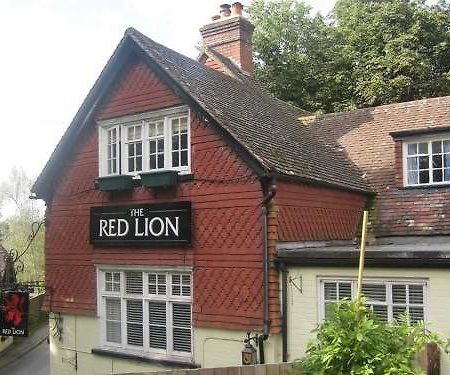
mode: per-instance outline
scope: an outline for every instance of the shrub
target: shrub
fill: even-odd
[[[356,302],[344,301],[335,304],[331,317],[316,329],[317,335],[316,339],[309,343],[305,357],[297,361],[294,366],[294,374],[310,375],[398,375],[421,374],[421,371],[413,368],[412,362],[416,354],[423,349],[426,343],[432,341],[442,344],[441,340],[434,334],[428,331],[422,322],[411,324],[406,316],[402,317],[391,324],[385,324],[379,321],[372,311],[362,303],[358,309]]]

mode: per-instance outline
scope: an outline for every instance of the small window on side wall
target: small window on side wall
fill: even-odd
[[[435,185],[450,184],[450,136],[442,138],[426,139],[412,142],[408,141],[403,143],[403,159],[404,181],[404,186],[420,186]]]

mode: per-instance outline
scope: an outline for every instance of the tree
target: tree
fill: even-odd
[[[382,104],[450,94],[450,34],[448,27],[450,20],[450,4],[445,0],[429,7],[423,0],[385,0],[375,1],[353,0],[338,0],[332,13],[327,19],[319,15],[311,16],[309,8],[302,2],[293,0],[271,1],[255,0],[249,10],[251,19],[255,25],[254,45],[256,56],[256,67],[255,76],[274,94],[284,100],[290,101],[306,110],[327,112],[352,109]]]
[[[23,169],[13,168],[8,179],[0,184],[0,208],[6,207],[9,215],[0,222],[0,239],[4,247],[8,250],[13,250],[20,254],[24,253],[20,259],[24,267],[24,272],[19,272],[17,276],[20,281],[35,281],[44,279],[44,229],[42,224],[40,230],[30,243],[32,231],[37,231],[37,223],[42,222],[43,216],[41,207],[36,203],[30,200],[29,198],[32,181],[26,174]],[[26,249],[29,244],[28,251]]]

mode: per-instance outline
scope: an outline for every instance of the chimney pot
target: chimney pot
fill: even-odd
[[[225,4],[227,3],[220,5],[220,12],[221,18],[225,18],[230,16],[231,12],[230,8],[231,8],[230,4]]]
[[[232,4],[232,11],[231,11],[233,15],[242,16],[243,4],[239,2],[236,2]]]

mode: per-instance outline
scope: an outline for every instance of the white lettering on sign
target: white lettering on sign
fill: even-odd
[[[135,233],[134,233],[136,237],[148,237],[149,234],[155,237],[160,237],[164,234],[167,238],[169,235],[169,229],[175,236],[179,237],[179,217],[177,216],[172,219],[168,217],[163,218],[159,217],[155,217],[150,220],[146,217],[143,221],[136,218],[135,221]]]
[[[140,217],[144,216],[143,208],[132,208],[134,209],[130,209],[130,216],[135,217],[139,216]]]
[[[159,237],[163,236],[168,237],[171,235],[179,237],[179,215],[172,218],[166,217],[143,218],[135,217],[134,222],[134,236],[137,237],[150,237],[148,236]],[[130,230],[130,224],[126,219],[120,218],[115,219],[99,219],[99,237],[123,237],[127,236]]]

